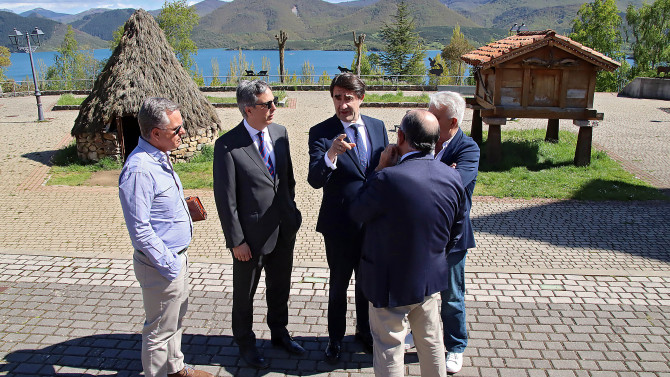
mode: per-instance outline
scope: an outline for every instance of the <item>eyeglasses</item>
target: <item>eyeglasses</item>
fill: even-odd
[[[254,106],[263,106],[267,109],[271,109],[273,103],[276,108],[278,104],[278,99],[279,98],[275,97],[270,101],[269,101],[261,103],[255,103]]]
[[[173,133],[173,135],[178,135],[181,130],[183,125],[180,125],[174,129],[162,129],[168,131],[169,131]]]

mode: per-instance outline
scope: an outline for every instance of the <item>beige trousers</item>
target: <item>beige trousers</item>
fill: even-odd
[[[404,377],[404,341],[410,325],[412,330],[419,360],[422,377],[447,377],[445,354],[437,297],[437,293],[427,297],[422,303],[399,307],[389,308],[376,308],[369,304],[370,326],[374,341],[373,360],[373,366],[376,377]]]
[[[165,377],[169,374],[181,371],[184,367],[184,356],[181,351],[182,331],[182,319],[186,312],[188,305],[189,288],[188,283],[188,266],[186,253],[179,255],[182,259],[182,268],[180,273],[174,281],[170,281],[163,277],[144,254],[136,250],[133,257],[134,272],[142,290],[143,299],[146,318],[142,332],[142,338],[141,359],[145,377]]]

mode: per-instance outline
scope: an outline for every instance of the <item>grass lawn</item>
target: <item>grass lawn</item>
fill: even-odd
[[[76,186],[83,185],[91,176],[93,172],[109,170],[116,170],[121,169],[122,165],[121,163],[105,157],[96,163],[85,163],[79,160],[77,156],[76,145],[74,141],[71,144],[56,152],[52,158],[52,166],[49,173],[50,177],[46,185],[63,185]]]
[[[81,104],[86,97],[84,96],[79,96],[75,97],[73,94],[67,93],[66,94],[62,94],[59,98],[57,102],[57,105],[61,106],[76,105],[81,105]]]
[[[390,102],[412,102],[427,103],[429,102],[429,98],[428,94],[424,93],[420,95],[412,96],[405,96],[402,91],[398,91],[395,93],[378,94],[372,93],[367,93],[365,96],[365,101],[369,103],[370,102],[381,102],[385,103]]]
[[[587,167],[574,167],[573,162],[577,135],[566,131],[560,133],[560,143],[544,143],[545,129],[518,131],[506,131],[502,133],[502,146],[503,160],[498,166],[492,166],[487,163],[486,140],[482,146],[482,153],[478,177],[474,196],[487,196],[523,198],[545,198],[591,200],[669,200],[660,191],[623,170],[618,163],[607,156],[605,152],[592,150],[591,165]],[[77,160],[75,147],[73,143],[54,155],[49,185],[84,185],[94,172],[104,170],[117,170],[121,168],[121,163],[106,159],[94,164],[83,164]],[[212,188],[212,172],[213,146],[205,146],[200,154],[187,163],[178,163],[174,165],[185,189]]]
[[[498,197],[572,199],[587,200],[669,200],[661,192],[623,169],[604,152],[592,149],[591,164],[586,167],[577,167],[573,164],[577,135],[566,131],[561,131],[559,136],[560,142],[555,144],[544,142],[545,129],[534,129],[519,131],[506,131],[502,133],[502,149],[503,161],[495,167],[487,163],[486,148],[486,140],[482,146],[479,173],[474,195],[486,195]]]

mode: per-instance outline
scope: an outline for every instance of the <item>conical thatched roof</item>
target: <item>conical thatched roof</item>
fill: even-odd
[[[186,70],[181,66],[158,24],[148,12],[140,8],[126,22],[123,36],[102,72],[97,78],[91,93],[82,104],[77,118],[71,131],[72,135],[104,131],[117,116],[136,116],[144,100],[149,97],[165,97],[180,104],[185,128],[188,136],[194,136],[209,128],[216,134],[220,128],[220,121],[213,107],[199,89]]]

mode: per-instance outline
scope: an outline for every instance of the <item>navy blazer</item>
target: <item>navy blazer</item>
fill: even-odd
[[[381,153],[388,144],[388,137],[384,123],[380,120],[361,115],[368,135],[370,155],[369,166],[364,170],[354,150],[350,150],[338,157],[335,171],[327,166],[324,157],[336,137],[344,132],[342,122],[334,116],[312,127],[309,132],[309,151],[310,159],[308,175],[308,183],[315,189],[323,188],[323,195],[316,230],[324,235],[329,234],[345,237],[354,237],[362,228],[362,224],[351,219],[348,213],[350,202],[357,195],[367,178],[374,170],[378,164]]]
[[[371,177],[351,204],[350,213],[355,220],[365,223],[364,243],[357,278],[360,278],[364,295],[375,307],[396,307],[424,302],[425,297],[448,288],[448,271],[446,251],[456,243],[461,235],[464,219],[466,195],[457,172],[428,154],[416,154],[410,156],[398,165],[385,168]]]
[[[467,194],[466,203],[466,210],[465,221],[463,229],[463,235],[460,240],[451,251],[464,251],[470,248],[476,247],[473,231],[470,218],[470,211],[472,203],[472,197],[478,173],[478,168],[480,156],[480,149],[474,140],[459,129],[456,134],[446,148],[441,161],[448,165],[456,164],[456,171],[459,173]]]
[[[293,239],[300,227],[302,218],[294,200],[295,196],[295,182],[286,127],[273,123],[267,126],[273,144],[275,159],[275,179],[271,176],[258,150],[242,121],[235,127],[218,138],[215,144],[213,167],[213,182],[214,196],[227,247],[231,249],[246,242],[254,256],[269,254],[274,250],[280,232],[287,239]]]

